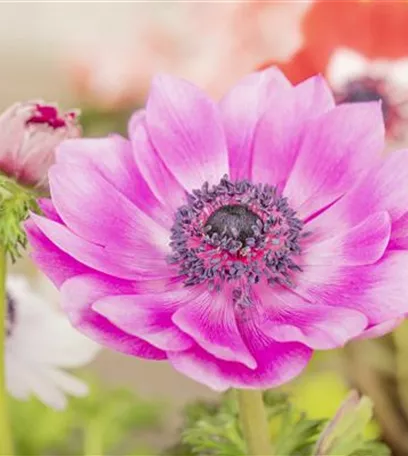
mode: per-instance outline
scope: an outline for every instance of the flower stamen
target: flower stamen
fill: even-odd
[[[173,252],[169,259],[170,263],[178,265],[180,275],[185,275],[184,285],[189,286],[207,283],[209,289],[219,291],[226,282],[242,282],[233,289],[234,300],[244,303],[246,294],[242,290],[242,284],[255,285],[263,279],[271,286],[277,283],[292,286],[291,276],[294,271],[301,271],[293,257],[300,254],[300,240],[303,223],[289,206],[286,198],[280,195],[276,187],[261,184],[255,185],[247,180],[232,182],[225,175],[217,186],[210,187],[207,181],[201,188],[187,195],[188,204],[179,208],[176,214],[170,242]]]

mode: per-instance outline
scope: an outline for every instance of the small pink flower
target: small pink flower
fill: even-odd
[[[81,131],[77,121],[78,114],[75,110],[63,114],[54,106],[40,102],[29,102],[14,104],[0,115],[0,172],[14,178],[23,185],[42,187],[46,184],[48,168],[55,162],[55,148],[62,140],[79,136]]]
[[[396,152],[383,161],[384,126],[379,102],[336,105],[324,80],[317,76],[293,87],[277,69],[271,69],[247,76],[217,104],[192,84],[167,76],[155,78],[145,111],[134,114],[129,125],[130,141],[119,136],[65,141],[59,148],[56,164],[49,173],[52,199],[41,202],[45,217],[34,215],[26,225],[35,260],[61,290],[63,306],[73,325],[96,341],[133,356],[154,359],[167,359],[177,370],[219,391],[230,387],[261,388],[279,385],[298,375],[307,364],[314,350],[338,347],[370,330],[374,336],[391,329],[408,310],[408,190],[408,151]]]

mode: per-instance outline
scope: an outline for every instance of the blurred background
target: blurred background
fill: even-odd
[[[126,3],[104,2],[0,3],[0,110],[17,101],[35,99],[54,101],[64,108],[81,108],[84,135],[98,136],[113,131],[126,132],[126,119],[131,111],[143,107],[152,77],[156,72],[167,72],[189,79],[205,89],[217,100],[236,81],[245,74],[276,62],[282,63],[282,69],[307,46],[305,18],[319,1],[292,1],[194,2],[132,2]],[[401,399],[395,396],[400,388],[396,374],[406,343],[404,328],[396,336],[378,342],[367,341],[338,352],[318,356],[305,377],[286,388],[292,391],[296,402],[315,418],[331,417],[352,384],[378,400],[379,419],[368,431],[373,435],[384,435],[398,455],[408,454],[408,415],[399,404]],[[135,418],[156,426],[154,407],[161,407],[165,414],[164,424],[160,424],[160,436],[147,428],[138,435],[142,455],[145,444],[156,453],[175,442],[182,420],[181,411],[185,404],[198,399],[216,399],[215,393],[179,374],[165,363],[142,361],[104,350],[81,374],[85,378],[98,379],[97,395],[102,399],[106,388],[110,391],[124,387],[132,390],[143,400],[152,401],[152,406],[134,401],[143,416]],[[54,288],[34,268],[27,257],[13,266],[15,271],[29,274],[31,281],[44,298],[58,303],[58,296]],[[320,39],[339,48],[353,46],[336,40],[335,12],[341,3],[358,4],[381,3],[364,1],[346,2],[324,1],[332,10],[313,20],[331,24],[331,34],[321,35]],[[387,28],[373,28],[374,20],[357,16],[352,26],[363,34],[366,27],[376,40]],[[56,427],[57,415],[48,416],[39,406],[30,404],[30,417],[44,416],[44,429]],[[325,73],[326,68],[312,58],[305,64],[305,76],[308,71]],[[69,411],[55,413],[83,413],[81,402],[76,399],[70,402]],[[14,405],[19,427],[23,426],[22,415],[29,413],[22,404]],[[406,140],[398,128],[398,134],[389,136],[389,148]],[[390,52],[390,60],[408,55],[408,51]],[[369,48],[364,57],[376,60],[375,49]],[[288,66],[288,76],[294,80],[302,78]],[[387,51],[381,50],[378,58],[385,60]],[[388,17],[383,8],[381,16],[385,23]],[[408,28],[406,15],[400,25]],[[361,53],[362,49],[357,39],[355,48]],[[329,51],[316,49],[321,57]],[[380,2],[387,7],[398,2]],[[349,36],[345,28],[338,36]],[[397,99],[396,106],[402,106],[404,100]],[[54,436],[51,444],[51,448],[57,448]],[[24,451],[35,453],[27,444]],[[398,118],[405,119],[402,107]],[[395,351],[398,344],[402,347],[400,353]],[[367,94],[360,93],[361,102]],[[65,454],[59,447],[58,454]]]

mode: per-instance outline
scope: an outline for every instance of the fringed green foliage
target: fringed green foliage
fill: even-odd
[[[33,456],[51,454],[55,456],[82,455],[94,456],[111,455],[121,455],[132,456],[144,454],[154,455],[154,451],[146,445],[146,433],[160,433],[163,408],[160,404],[144,400],[135,396],[133,392],[122,389],[107,390],[93,383],[90,395],[86,398],[70,399],[68,408],[62,412],[52,410],[33,398],[28,401],[19,401],[11,400],[10,404],[16,455]]]
[[[0,238],[6,252],[11,258],[13,262],[20,256],[22,251],[26,248],[27,242],[26,236],[21,223],[28,218],[29,211],[40,212],[35,199],[36,195],[31,191],[20,186],[6,176],[0,175]]]
[[[310,419],[303,413],[291,405],[289,396],[273,390],[264,393],[264,399],[267,410],[273,447],[273,453],[277,455],[294,456],[327,456],[332,455],[353,456],[386,456],[391,454],[384,444],[374,441],[367,441],[363,435],[363,431],[372,415],[372,404],[366,397],[353,413],[351,418],[348,414],[345,421],[339,420],[337,414],[333,421],[328,424],[326,420]],[[165,454],[175,456],[213,455],[234,456],[245,455],[245,447],[239,423],[238,411],[235,399],[231,393],[226,393],[220,404],[199,402],[188,406],[185,411],[185,426],[181,434],[180,442],[167,450]]]
[[[240,427],[236,400],[233,394],[227,392],[219,405],[200,402],[187,407],[185,413],[185,428],[182,433],[181,441],[165,453],[169,455],[187,456],[194,455],[215,455],[236,456],[245,454],[245,445]],[[309,455],[325,423],[325,420],[308,420],[306,416],[301,414],[292,408],[286,395],[273,391],[269,391],[264,393],[264,398],[271,430],[271,439],[273,433],[274,454],[297,455]]]

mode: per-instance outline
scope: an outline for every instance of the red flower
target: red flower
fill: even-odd
[[[261,68],[277,64],[293,83],[298,83],[313,75],[321,73],[328,79],[337,97],[338,102],[350,102],[382,99],[384,118],[389,136],[397,137],[401,135],[401,121],[405,118],[404,111],[408,96],[408,1],[359,0],[345,1],[316,0],[304,17],[302,25],[303,45],[287,62],[265,62]]]

